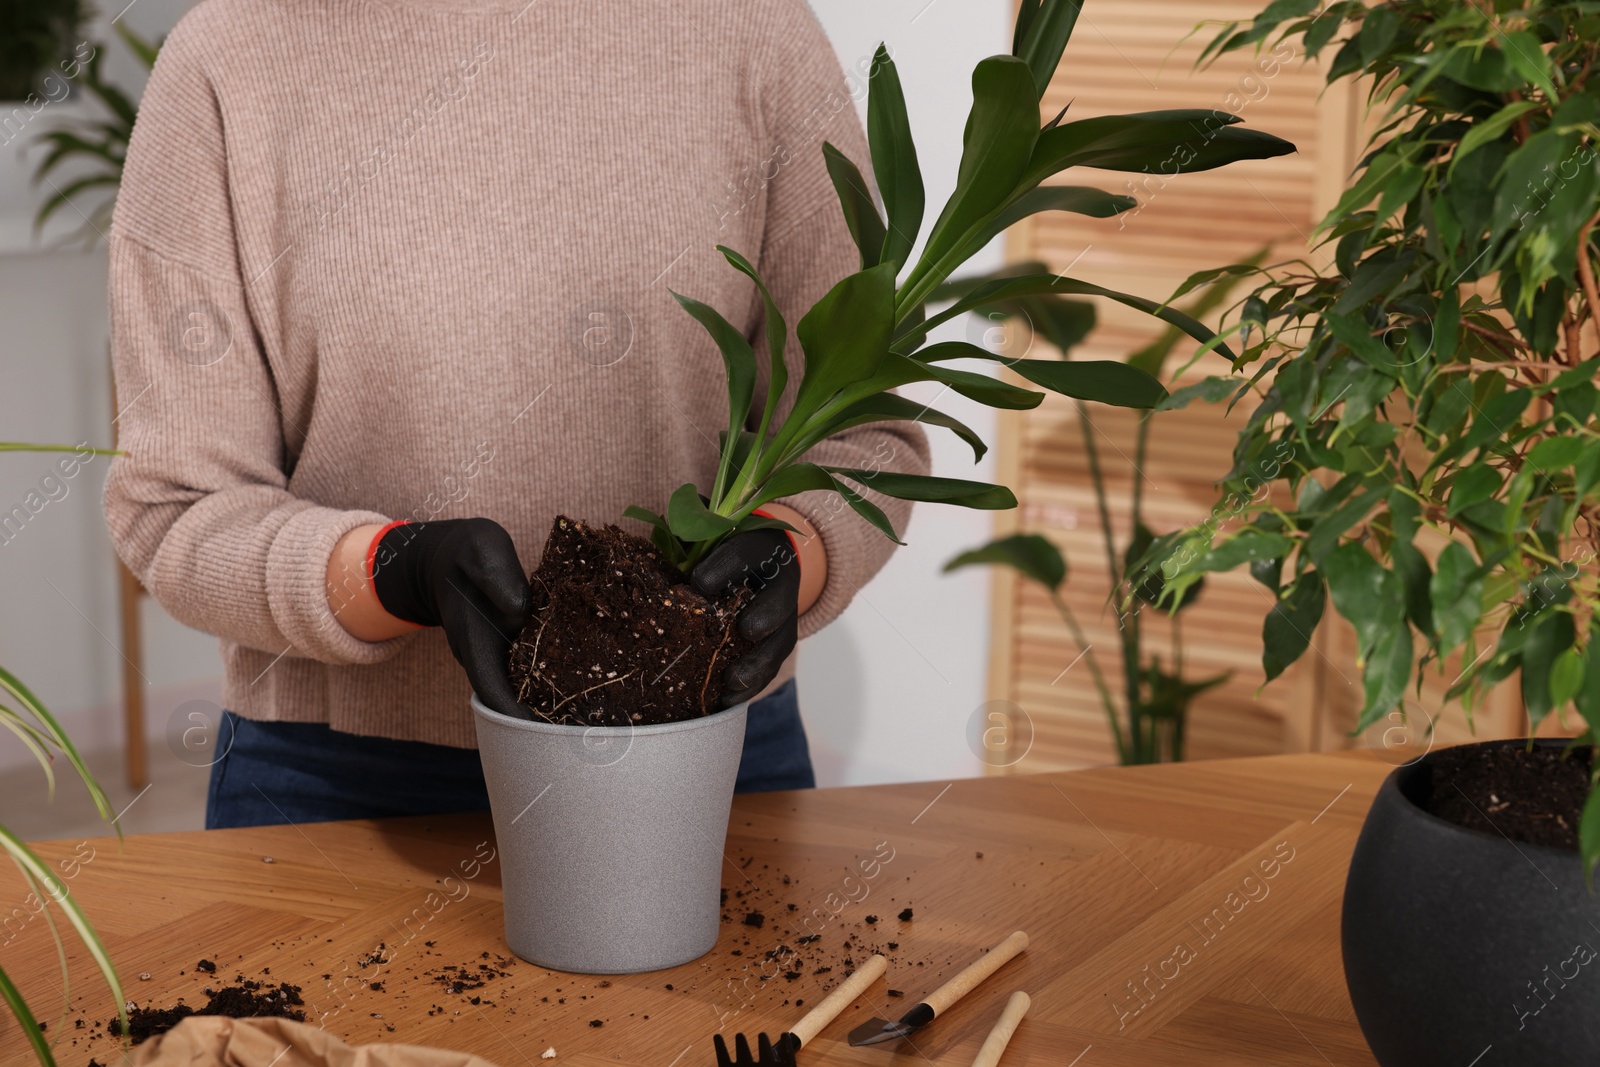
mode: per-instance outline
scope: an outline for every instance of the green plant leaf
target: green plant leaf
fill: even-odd
[[[937,314],[918,324],[902,327],[895,342],[896,349],[902,351],[912,348],[935,327],[959,315],[999,301],[1026,296],[1101,296],[1151,314],[1175,326],[1203,344],[1212,344],[1218,352],[1231,360],[1235,356],[1217,337],[1214,332],[1187,314],[1149,299],[1115,291],[1097,285],[1055,275],[1026,275],[1018,277],[998,279],[984,283]]]
[[[41,1067],[54,1067],[55,1062],[50,1045],[44,1038],[44,1032],[22,995],[4,970],[0,968],[0,995],[15,1018]]]
[[[1583,684],[1575,696],[1575,703],[1579,712],[1583,717],[1591,732],[1600,740],[1600,622],[1592,618],[1586,634],[1585,646],[1583,651],[1584,661]]]
[[[1536,730],[1553,709],[1551,682],[1556,658],[1570,647],[1575,637],[1573,617],[1567,611],[1549,611],[1533,623],[1521,650],[1521,688],[1524,705],[1532,731]]]
[[[1049,177],[1075,165],[1109,170],[1145,172],[1169,176],[1211,169],[1244,160],[1269,158],[1295,152],[1294,144],[1260,131],[1233,129],[1240,117],[1208,109],[1178,109],[1089,118],[1061,124],[1041,134],[1018,188],[1033,188]]]
[[[667,512],[667,521],[672,533],[683,541],[692,543],[711,540],[732,530],[735,524],[733,520],[709,511],[693,483],[686,483],[673,492],[669,500]]]
[[[776,472],[762,487],[754,507],[773,500],[803,492],[816,490],[836,492],[861,516],[897,544],[905,544],[898,537],[885,513],[854,489],[817,464],[803,462],[790,465]]]
[[[703,302],[672,292],[673,297],[711,334],[723,357],[729,403],[728,434],[737,434],[746,424],[752,406],[756,372],[756,361],[752,347],[744,335],[713,308]],[[714,499],[720,498],[730,472],[732,456],[731,450],[724,449],[721,454],[714,487],[711,494]]]
[[[999,510],[1014,508],[1018,502],[1007,487],[977,481],[823,465],[823,469],[836,476],[846,478],[887,496],[920,502],[945,503],[974,509]]]
[[[881,43],[871,64],[867,128],[873,168],[887,216],[886,234],[878,261],[893,263],[897,272],[908,258],[920,230],[925,208],[925,192],[902,89],[896,66]]]
[[[1579,829],[1579,846],[1583,859],[1586,881],[1591,892],[1593,891],[1593,874],[1596,866],[1600,861],[1600,789],[1592,788],[1581,815]]]
[[[1320,573],[1314,568],[1302,574],[1275,604],[1264,620],[1262,637],[1263,643],[1262,663],[1267,682],[1273,680],[1304,654],[1321,619],[1325,607],[1326,591]]]
[[[1010,567],[1029,579],[1052,591],[1059,590],[1067,575],[1067,564],[1062,552],[1047,538],[1038,534],[1014,534],[991,542],[981,547],[960,553],[945,564],[943,570],[947,572],[974,565],[1002,565]]]
[[[1365,703],[1354,732],[1359,734],[1394,708],[1401,701],[1412,673],[1413,641],[1410,627],[1401,616],[1397,621],[1390,618],[1376,634],[1372,647],[1363,664]]]
[[[1042,98],[1056,70],[1081,10],[1081,0],[1045,0],[1042,8],[1036,3],[1027,4],[1024,12],[1019,13],[1013,44],[1014,55],[1023,60],[1032,74],[1038,97]]]
[[[768,392],[755,436],[756,441],[765,441],[788,380],[788,372],[784,357],[788,325],[765,283],[756,270],[740,253],[726,246],[718,245],[718,249],[730,263],[753,281],[762,297],[764,308],[764,330],[768,349],[769,365]],[[733,463],[738,464],[740,459],[736,456]]]
[[[1501,474],[1483,463],[1463,468],[1456,476],[1451,486],[1447,514],[1454,517],[1471,506],[1491,498],[1501,487]]]
[[[121,827],[115,821],[114,812],[106,795],[87,766],[78,750],[60,724],[44,705],[21,680],[4,668],[0,668],[0,689],[7,693],[38,722],[40,729],[49,736],[51,743],[64,754],[88,791],[101,818],[111,823],[121,838]]]
[[[827,170],[834,186],[849,230],[859,250],[861,270],[865,270],[878,264],[885,245],[886,227],[873,201],[865,179],[856,165],[830,143],[824,142],[823,149]]]
[[[883,393],[853,403],[828,422],[825,436],[832,436],[853,426],[884,421],[914,421],[951,430],[972,448],[975,462],[980,461],[987,451],[987,446],[976,432],[958,420],[929,406],[892,393]]]
[[[1038,97],[1027,63],[1012,56],[993,56],[979,62],[972,75],[973,103],[964,133],[964,147],[954,192],[932,228],[922,258],[907,284],[938,271],[937,263],[961,249],[986,220],[1007,203],[1017,189],[1038,138]]]
[[[1293,548],[1295,542],[1285,535],[1266,531],[1250,525],[1227,539],[1201,553],[1191,565],[1182,569],[1186,572],[1225,572],[1247,563],[1280,558]]]
[[[1441,654],[1447,654],[1466,642],[1478,625],[1483,615],[1484,576],[1470,550],[1460,542],[1452,541],[1439,554],[1434,575],[1430,581],[1430,592],[1437,638]]]
[[[1574,700],[1583,689],[1585,677],[1585,661],[1583,653],[1575,647],[1569,647],[1558,654],[1554,659],[1550,670],[1549,694],[1553,707],[1561,707]]]
[[[793,422],[797,413],[803,418],[845,385],[872,377],[890,349],[894,320],[895,278],[893,264],[881,264],[870,269],[850,275],[834,286],[800,320],[795,330],[805,356],[805,368],[789,419]]]
[[[1350,542],[1328,553],[1322,563],[1321,568],[1338,613],[1355,627],[1359,642],[1358,662],[1365,662],[1383,633],[1394,628],[1397,621],[1403,623],[1405,608],[1403,587],[1399,578],[1380,564],[1361,543]],[[1409,634],[1406,645],[1409,654]]]
[[[961,258],[966,259],[974,255],[1011,226],[1029,216],[1048,211],[1061,211],[1097,218],[1111,217],[1136,207],[1138,201],[1130,196],[1109,193],[1090,187],[1048,185],[1028,190],[1005,207],[978,231],[961,249]]]
[[[1462,160],[1484,144],[1500,138],[1516,119],[1540,106],[1532,101],[1515,101],[1505,105],[1488,118],[1473,124],[1456,147],[1447,172],[1453,179],[1455,170]]]
[[[957,358],[974,358],[1000,362],[1030,382],[1064,396],[1121,407],[1152,408],[1167,398],[1166,388],[1146,372],[1117,361],[1079,361],[1011,359],[966,342],[951,341],[931,345],[913,354],[916,361],[932,363]]]
[[[1527,457],[1528,462],[1542,472],[1551,473],[1562,470],[1575,464],[1582,455],[1587,442],[1583,438],[1562,435],[1543,439],[1531,449]]]

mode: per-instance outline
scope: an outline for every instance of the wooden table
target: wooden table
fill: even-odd
[[[520,961],[504,964],[498,872],[488,817],[462,816],[156,835],[39,845],[46,859],[74,865],[69,885],[104,935],[130,998],[141,1004],[204,1003],[201,987],[235,975],[301,985],[310,1016],[352,1043],[407,1042],[473,1051],[504,1067],[710,1065],[715,1030],[779,1033],[843,971],[813,972],[850,954],[841,942],[887,948],[890,974],[801,1054],[804,1065],[968,1064],[1010,992],[1025,989],[1034,1002],[1003,1063],[1070,1066],[1246,1064],[1319,1067],[1373,1064],[1349,1007],[1338,953],[1338,912],[1346,865],[1367,804],[1389,768],[1372,756],[1297,756],[737,797],[733,810],[724,883],[731,895],[717,950],[675,970],[612,979],[556,974]],[[1031,933],[1032,947],[908,1045],[850,1049],[844,1035],[871,1013],[896,1017],[949,974],[1018,927]],[[59,997],[54,947],[42,919],[6,924],[0,961],[42,1013]],[[72,955],[72,1006],[92,1022],[112,1014],[108,997],[78,948]],[[68,1018],[61,1063],[117,1062],[112,1042],[83,1040]],[[452,994],[446,963],[474,970],[485,958],[500,976]],[[0,1063],[30,1062],[14,1022],[0,1022]],[[21,902],[25,893],[17,876],[0,880],[0,900]],[[215,976],[194,969],[202,956],[218,963]],[[766,916],[760,929],[743,923],[750,909]]]

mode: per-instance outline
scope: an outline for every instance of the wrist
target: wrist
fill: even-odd
[[[819,600],[827,579],[827,558],[823,539],[808,519],[794,508],[778,503],[768,503],[758,511],[765,516],[785,522],[795,529],[788,535],[799,562],[801,582],[798,597],[798,613],[803,614]]]
[[[371,642],[382,641],[417,630],[419,625],[396,617],[386,610],[377,596],[372,579],[371,561],[372,551],[382,533],[393,526],[371,524],[354,528],[341,537],[330,556],[326,576],[328,609],[335,619],[345,630],[358,639]]]

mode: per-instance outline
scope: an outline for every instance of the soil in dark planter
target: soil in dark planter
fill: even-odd
[[[509,654],[510,675],[520,700],[548,722],[611,727],[675,722],[703,716],[719,710],[724,667],[748,648],[734,626],[744,593],[718,602],[700,596],[650,542],[611,526],[598,527],[564,517],[557,517],[538,566],[531,576],[535,612]]]
[[[1520,746],[1484,747],[1470,745],[1441,750],[1432,763],[1432,777],[1418,781],[1413,799],[1425,810],[1461,827],[1504,835],[1518,842],[1577,850],[1579,819],[1588,794],[1593,751],[1582,747],[1564,756],[1558,746],[1538,746],[1531,749]]]

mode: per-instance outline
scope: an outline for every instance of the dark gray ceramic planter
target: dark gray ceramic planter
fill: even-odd
[[[507,944],[519,957],[554,970],[598,974],[636,973],[676,966],[698,957],[713,948],[719,931],[721,871],[732,796],[742,750],[747,704],[686,722],[630,728],[559,726],[510,718],[489,710],[473,697],[476,731],[490,800],[501,866]]]
[[[1393,772],[1381,787],[1363,827],[1351,861],[1343,905],[1342,950],[1348,989],[1363,1032],[1381,1067],[1538,1067],[1600,1063],[1600,899],[1587,891],[1578,854],[1455,826],[1418,807],[1434,788],[1450,788],[1446,781],[1435,782],[1433,755]],[[1486,742],[1504,747],[1524,741]]]

